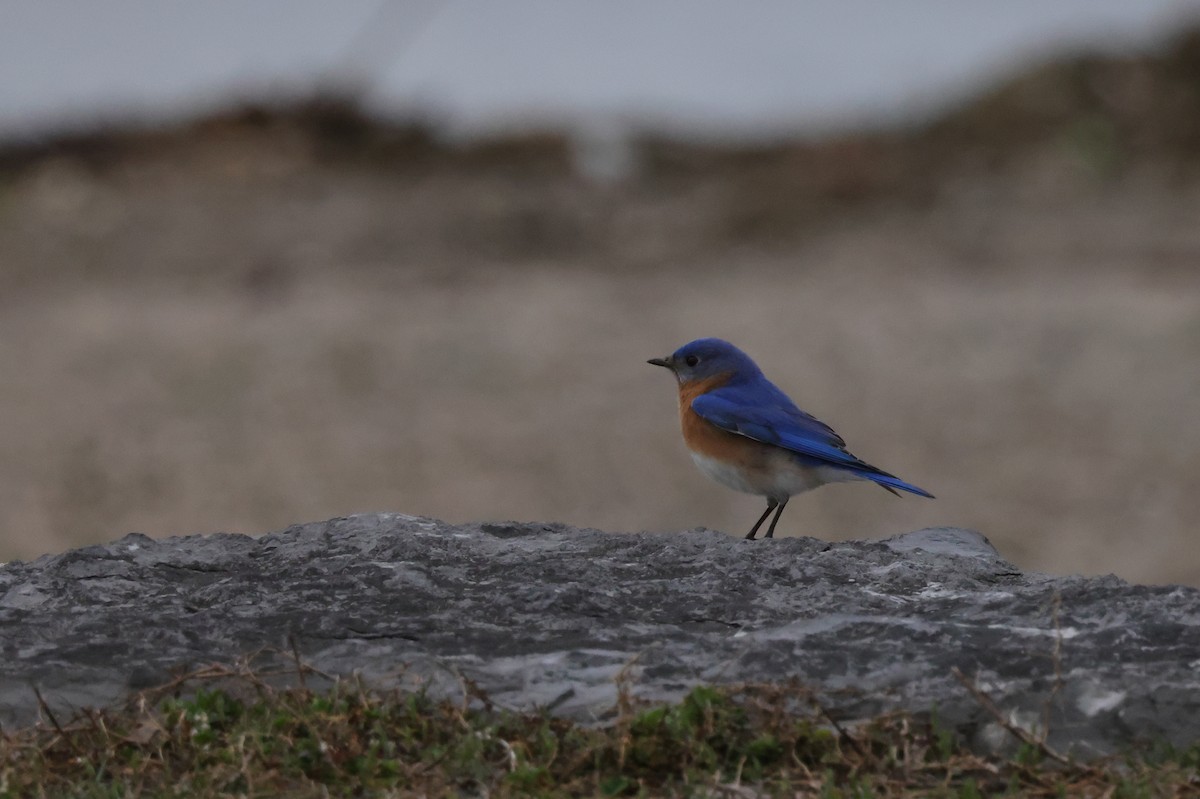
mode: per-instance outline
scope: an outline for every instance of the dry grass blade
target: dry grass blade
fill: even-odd
[[[1063,765],[1072,766],[1072,761],[1048,745],[1044,739],[1044,735],[1035,736],[1025,729],[1013,723],[1001,710],[987,693],[981,689],[975,681],[969,678],[958,667],[953,667],[951,672],[993,719],[1020,742],[1035,748],[1049,758]]]
[[[44,717],[49,720],[54,729],[57,733],[60,740],[64,741],[68,746],[74,748],[73,739],[66,733],[36,684],[30,686],[36,698],[39,710]]]

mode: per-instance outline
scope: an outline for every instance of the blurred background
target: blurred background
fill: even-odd
[[[974,527],[1026,569],[1200,584],[1200,2],[1101,0],[962,2],[677,2],[289,0],[58,2],[7,6],[0,35],[0,559],[26,558],[129,533],[261,532],[356,511],[392,510],[453,520],[540,519],[621,531],[714,528],[744,535],[763,503],[712,484],[694,469],[679,439],[672,379],[644,361],[707,334],[737,342],[804,408],[836,427],[856,454],[935,493],[938,500],[899,499],[865,485],[835,485],[794,500],[779,529],[828,539],[876,538],[935,524]]]

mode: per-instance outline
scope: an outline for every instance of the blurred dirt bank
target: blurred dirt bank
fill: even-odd
[[[712,527],[744,534],[762,502],[712,485],[693,468],[677,437],[673,385],[645,361],[701,334],[737,341],[805,408],[834,425],[857,454],[936,493],[938,501],[898,500],[870,486],[833,486],[795,500],[780,530],[829,538],[872,537],[943,523],[977,528],[1023,567],[1200,584],[1200,34],[1189,36],[1152,59],[1074,61],[1038,69],[920,130],[728,149],[644,138],[623,152],[594,154],[555,134],[450,146],[420,127],[378,123],[339,103],[236,112],[161,132],[111,132],[7,148],[0,159],[0,558],[25,557],[127,533],[256,532],[360,510],[396,510],[453,519],[547,519],[618,530]],[[625,158],[630,168],[618,177],[596,177]]]

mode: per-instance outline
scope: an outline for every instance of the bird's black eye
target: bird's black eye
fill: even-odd
[[[694,355],[690,355],[685,358],[685,362],[688,367],[694,367],[698,364],[700,360],[698,356]]]

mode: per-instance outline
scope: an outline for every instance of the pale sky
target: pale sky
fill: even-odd
[[[12,0],[0,14],[0,134],[105,119],[172,119],[226,103],[233,98],[302,93],[323,79],[358,70],[366,75],[371,105],[388,113],[431,113],[453,130],[468,135],[516,125],[649,125],[697,135],[760,135],[865,122],[878,124],[937,108],[1037,59],[1089,45],[1131,50],[1158,42],[1185,19],[1200,20],[1200,0],[904,0],[760,0],[752,4],[698,0],[507,0],[501,3],[467,0],[211,0],[200,3],[177,0]]]

